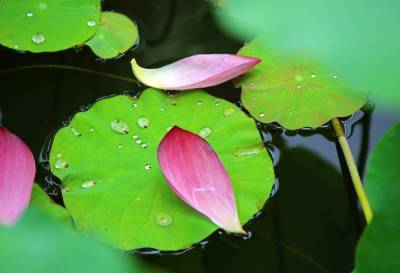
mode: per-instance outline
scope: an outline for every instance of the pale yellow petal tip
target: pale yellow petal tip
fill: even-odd
[[[241,227],[243,226],[239,226],[237,227],[228,229],[224,229],[226,233],[231,234],[236,234],[243,235],[243,236],[247,235],[247,232]]]

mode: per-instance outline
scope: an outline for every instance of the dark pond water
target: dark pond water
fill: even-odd
[[[266,143],[276,162],[276,173],[279,180],[279,188],[275,196],[270,199],[260,215],[245,227],[252,234],[246,239],[217,233],[211,236],[208,243],[179,255],[142,255],[143,260],[160,265],[174,272],[191,273],[205,272],[209,273],[230,272],[306,273],[321,272],[339,273],[352,271],[355,246],[364,224],[360,216],[346,168],[341,167],[344,159],[338,153],[331,130],[328,126],[312,131],[286,132],[275,125],[259,125]],[[141,31],[140,46],[117,59],[105,62],[99,60],[86,48],[79,51],[71,50],[50,54],[34,54],[19,53],[0,47],[0,70],[15,67],[42,64],[72,65],[132,78],[129,61],[134,57],[145,67],[193,54],[204,53],[235,53],[244,43],[224,34],[215,23],[206,2],[194,0],[168,0],[112,1],[104,1],[104,9],[119,11],[137,20]],[[42,68],[5,73],[0,72],[0,106],[3,124],[25,140],[38,158],[42,147],[46,141],[65,120],[84,105],[92,103],[98,98],[127,90],[133,94],[139,90],[133,83],[75,71]],[[345,122],[346,131],[360,169],[363,174],[368,153],[380,137],[400,117],[383,112],[385,107],[377,105],[373,113],[359,112]],[[207,90],[212,94],[235,102],[239,101],[239,90],[234,90],[230,83]],[[43,171],[37,176],[37,181],[44,184]]]

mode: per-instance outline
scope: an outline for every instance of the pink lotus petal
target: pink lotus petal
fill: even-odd
[[[32,153],[23,141],[6,129],[0,127],[0,224],[11,225],[15,223],[28,206],[30,199],[35,173],[35,162]]]
[[[218,157],[210,145],[199,136],[176,126],[168,132],[161,142],[158,148],[158,160],[162,171],[167,181],[170,186],[180,198],[192,207],[206,216],[217,225],[228,232],[235,233],[245,234],[240,224],[233,191],[228,175]]]
[[[257,58],[226,54],[201,54],[191,56],[180,60],[176,62],[157,69],[148,69],[140,67],[134,58],[131,62],[133,72],[138,80],[148,86],[160,89],[171,90],[184,90],[209,87],[217,85],[232,79],[246,72],[261,61]]]

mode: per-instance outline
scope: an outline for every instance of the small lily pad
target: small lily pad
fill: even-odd
[[[400,185],[398,182],[400,175],[399,163],[400,159],[400,124],[397,124],[385,134],[372,153],[368,161],[367,177],[365,182],[366,190],[372,206],[374,214],[371,224],[365,230],[361,238],[357,248],[356,267],[358,273],[393,272],[398,272],[400,267],[400,262],[398,258],[400,242],[399,228],[400,224],[399,212],[400,202]]]
[[[65,226],[72,227],[73,223],[70,215],[67,210],[63,207],[57,204],[43,191],[39,185],[34,184],[32,190],[30,205],[41,209],[42,212],[47,214],[50,217],[59,222],[64,224]]]
[[[263,59],[258,65],[236,81],[236,85],[242,87],[241,99],[246,109],[258,120],[265,123],[272,122],[277,122],[287,129],[297,129],[305,127],[317,128],[335,117],[344,117],[350,115],[360,108],[366,102],[366,94],[351,89],[341,80],[340,76],[311,61],[306,57],[285,57],[267,47],[264,39],[259,37],[244,46],[237,54],[245,56],[253,56]]]
[[[100,15],[100,0],[39,0],[20,1],[10,0],[2,0],[0,4],[0,43],[7,47],[18,50],[36,52],[51,52],[66,49],[83,43],[95,34],[98,28],[98,24]]]
[[[127,17],[125,15],[113,12],[101,12],[100,25],[98,30],[94,36],[88,41],[86,43],[96,55],[104,59],[114,58],[123,53],[133,46],[138,41],[138,31],[136,25]]]
[[[169,96],[162,91],[154,89],[147,89],[136,99],[125,95],[121,95],[98,101],[87,111],[76,114],[69,125],[59,130],[54,139],[50,154],[51,171],[62,181],[64,187],[63,196],[66,207],[71,214],[78,229],[121,249],[130,250],[140,248],[152,248],[164,250],[175,250],[185,248],[202,240],[218,229],[210,220],[187,205],[170,189],[161,171],[157,161],[157,148],[164,135],[175,125],[204,137],[216,152],[224,165],[231,180],[241,223],[245,223],[263,206],[269,195],[274,179],[273,164],[264,146],[254,121],[232,103],[219,99],[199,90],[183,93],[176,96]],[[124,121],[129,134],[121,134],[110,126],[116,120]],[[63,168],[56,168],[58,160],[64,160],[69,163]],[[80,137],[73,133],[70,128],[80,132]],[[230,115],[224,115],[228,108]]]

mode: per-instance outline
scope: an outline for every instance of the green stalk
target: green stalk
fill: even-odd
[[[337,118],[333,118],[331,122],[334,130],[335,130],[340,146],[344,155],[347,166],[349,170],[352,181],[359,201],[367,223],[368,224],[370,223],[373,215],[372,210],[365,191],[355,162],[350,148],[340,122]]]

